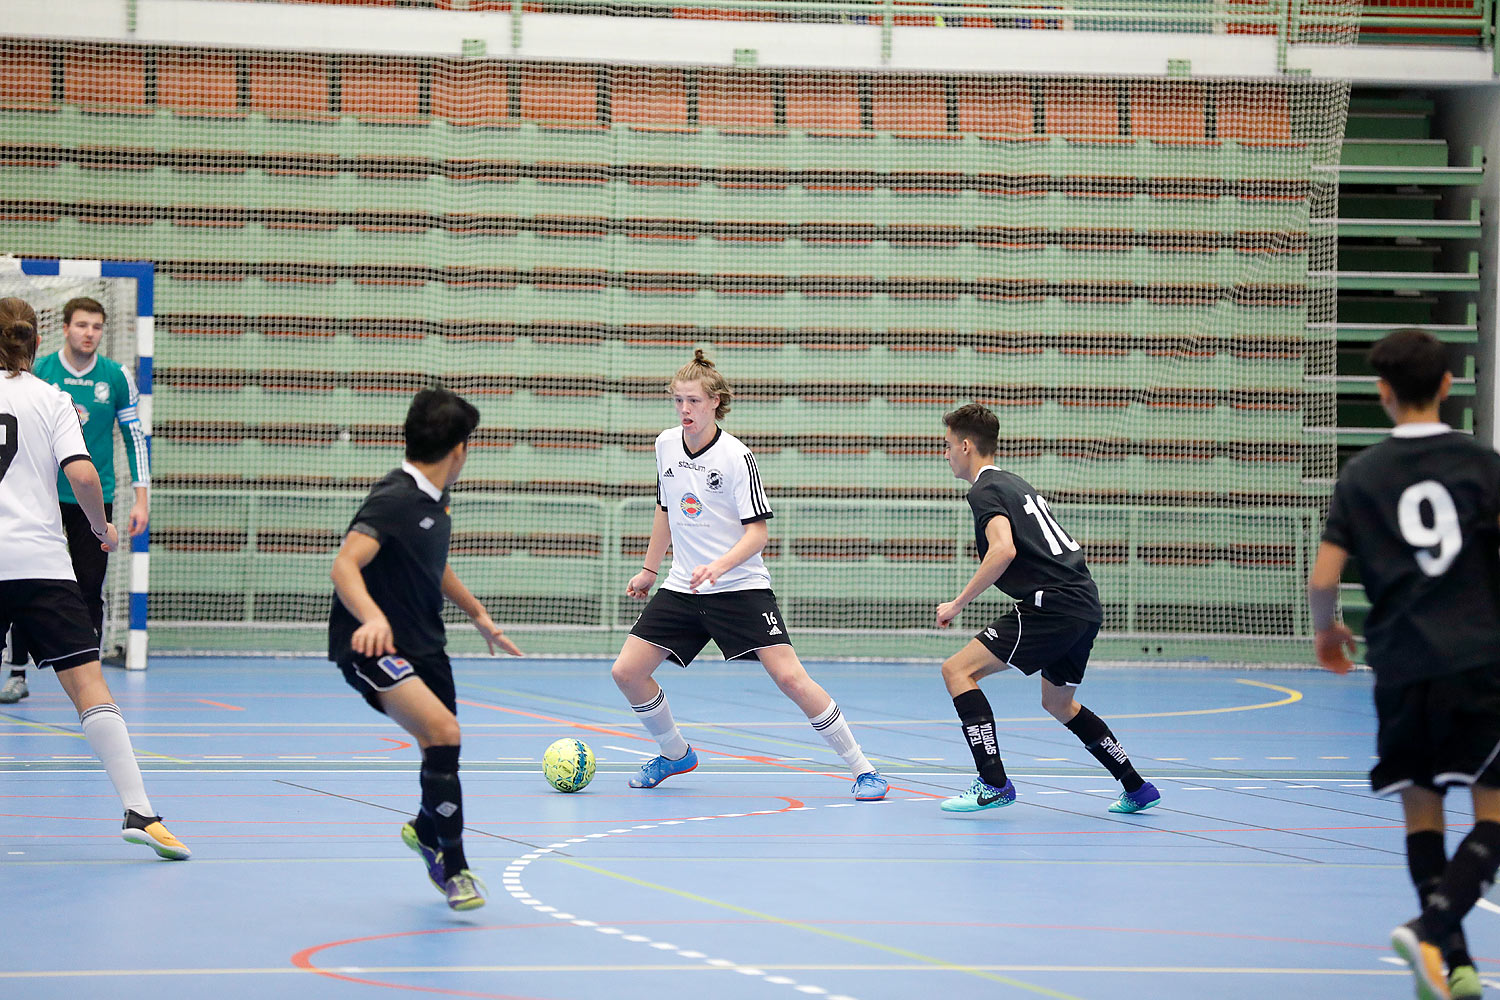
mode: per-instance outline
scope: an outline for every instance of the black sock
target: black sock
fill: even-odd
[[[462,842],[463,819],[461,786],[458,775],[460,746],[430,746],[424,752],[421,772],[422,812],[430,817],[435,830],[437,843],[443,854],[445,879],[468,867]]]
[[[1442,877],[1429,895],[1421,920],[1430,940],[1436,943],[1444,942],[1451,933],[1460,928],[1460,923],[1492,881],[1500,864],[1500,822],[1482,821],[1477,823],[1460,844],[1445,867]]]
[[[15,669],[13,668],[10,673],[10,677],[19,677],[24,678],[26,673],[25,669]]]
[[[1106,723],[1086,707],[1080,706],[1080,710],[1073,719],[1064,725],[1083,743],[1089,753],[1105,767],[1115,779],[1121,782],[1126,792],[1136,792],[1144,783]]]
[[[993,787],[1003,788],[1008,779],[999,753],[992,710],[984,694],[977,689],[956,696],[953,701],[978,772],[982,780]]]
[[[1409,873],[1417,892],[1420,906],[1425,909],[1433,892],[1439,883],[1447,864],[1443,832],[1437,831],[1421,831],[1407,835],[1406,844]],[[1450,934],[1446,940],[1439,942],[1445,962],[1450,969],[1463,965],[1473,965],[1461,927]]]

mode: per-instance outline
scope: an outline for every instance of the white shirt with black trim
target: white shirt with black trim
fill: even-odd
[[[752,452],[740,441],[720,428],[704,450],[694,453],[687,451],[680,426],[664,430],[655,441],[658,476],[658,505],[668,513],[672,543],[672,565],[662,588],[689,594],[692,570],[722,557],[744,536],[745,525],[773,517]],[[720,577],[716,584],[700,586],[700,594],[771,588],[770,575],[759,552]]]
[[[59,469],[74,460],[90,460],[73,400],[57,388],[27,372],[11,377],[0,371],[0,580],[32,579],[76,580],[61,520],[57,486]]]

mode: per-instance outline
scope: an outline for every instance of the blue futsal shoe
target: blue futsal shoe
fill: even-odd
[[[1123,792],[1117,801],[1109,806],[1109,811],[1116,813],[1135,813],[1149,808],[1159,803],[1161,796],[1158,790],[1151,782],[1147,781],[1134,792]]]
[[[984,782],[982,778],[976,777],[968,790],[960,795],[943,800],[940,804],[942,811],[965,813],[987,810],[1012,805],[1016,799],[1016,791],[1012,782],[1008,779],[1002,788],[997,788]]]
[[[639,788],[652,788],[667,778],[672,776],[689,772],[695,769],[699,762],[695,752],[690,746],[687,753],[680,759],[669,759],[659,755],[652,758],[642,765],[638,774],[629,780],[630,787]]]
[[[401,837],[406,846],[420,855],[424,863],[430,880],[439,892],[446,894],[443,859],[441,851],[421,842],[413,823],[409,822],[402,826]]]
[[[876,771],[870,771],[859,775],[855,780],[852,789],[856,801],[880,801],[886,796],[889,786],[888,781]]]

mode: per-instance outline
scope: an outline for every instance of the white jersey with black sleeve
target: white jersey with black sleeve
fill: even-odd
[[[745,525],[773,517],[752,452],[739,440],[721,429],[700,452],[688,452],[680,426],[661,432],[655,443],[658,478],[657,504],[667,513],[671,531],[672,565],[662,588],[689,594],[692,570],[722,557],[744,536]],[[760,553],[756,553],[709,585],[700,586],[697,592],[703,594],[770,588],[770,576]]]
[[[61,520],[57,485],[59,469],[76,460],[90,461],[78,415],[72,400],[57,388],[25,371],[12,377],[0,372],[0,580],[36,579],[76,580]]]

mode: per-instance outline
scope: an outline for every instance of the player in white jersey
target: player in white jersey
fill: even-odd
[[[631,787],[652,788],[666,778],[696,769],[698,757],[681,735],[653,672],[668,656],[685,668],[712,638],[727,659],[757,658],[778,686],[806,715],[814,728],[843,759],[854,777],[853,794],[858,801],[883,799],[889,785],[864,756],[837,704],[807,673],[793,649],[760,553],[768,541],[767,520],[773,516],[751,451],[716,423],[729,411],[732,393],[723,376],[699,349],[668,385],[680,422],[656,438],[658,506],[643,567],[626,585],[629,597],[646,599],[670,543],[673,553],[671,572],[636,622],[612,668],[612,677],[661,749],[630,781]]]
[[[0,636],[14,623],[26,626],[32,638],[32,653],[39,668],[52,668],[79,714],[84,736],[103,764],[125,808],[123,839],[150,847],[160,856],[174,861],[188,858],[191,852],[165,828],[152,809],[123,719],[102,676],[98,642],[72,568],[60,516],[57,488],[59,468],[67,478],[103,550],[110,551],[119,545],[116,529],[107,521],[99,477],[86,448],[77,412],[68,396],[30,373],[39,344],[35,311],[21,299],[0,299]]]

